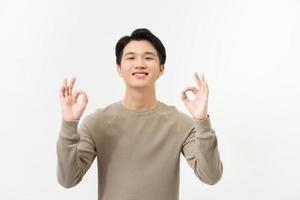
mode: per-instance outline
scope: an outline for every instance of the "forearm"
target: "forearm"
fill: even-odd
[[[68,122],[62,121],[61,129],[59,135],[57,142],[57,178],[59,183],[63,186],[67,188],[71,187],[79,183],[82,177],[82,170],[80,164],[80,159],[78,151],[78,145],[80,136],[77,131],[78,122]]]
[[[80,182],[87,171],[91,165],[93,161],[96,156],[96,152],[95,145],[90,136],[89,131],[85,120],[82,124],[79,129],[78,126],[79,120],[71,122],[69,122],[62,120],[61,124],[61,128],[59,133],[59,137],[57,141],[57,178],[59,183],[63,186],[68,188],[74,186]]]
[[[218,141],[215,132],[211,127],[209,118],[201,120],[194,120],[196,130],[195,137],[195,148],[197,164],[195,169],[198,175],[204,182],[212,185],[218,182],[221,178],[223,171],[223,167],[218,148]]]

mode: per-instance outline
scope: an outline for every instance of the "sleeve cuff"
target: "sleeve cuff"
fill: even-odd
[[[208,116],[208,117],[204,119],[199,120],[197,119],[193,119],[194,127],[195,125],[196,131],[197,133],[202,134],[207,132],[211,130],[211,123],[209,115]]]
[[[77,132],[78,130],[78,126],[79,120],[72,121],[68,121],[62,120],[61,123],[61,128],[60,135],[62,138],[69,139],[73,140],[73,139],[77,140],[79,137],[77,136],[79,136]]]

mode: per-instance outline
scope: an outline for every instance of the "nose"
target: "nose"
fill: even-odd
[[[143,60],[144,59],[136,59],[136,63],[134,64],[134,68],[146,68],[146,66]]]

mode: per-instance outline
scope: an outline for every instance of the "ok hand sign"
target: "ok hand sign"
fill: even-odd
[[[181,98],[189,112],[191,113],[194,119],[205,119],[209,116],[207,114],[208,106],[208,99],[209,91],[207,82],[204,77],[203,73],[201,73],[200,79],[197,73],[195,71],[194,75],[198,88],[194,87],[195,86],[187,87],[182,91],[182,93]],[[187,92],[190,91],[195,95],[195,99],[193,100],[188,99],[186,92]]]
[[[64,79],[60,89],[60,94],[59,92],[61,108],[63,120],[68,121],[74,121],[79,120],[85,109],[87,105],[88,101],[88,99],[86,93],[82,90],[75,90],[73,94],[73,88],[75,81],[75,77],[73,77],[70,82],[68,86],[67,84],[67,80],[65,77]],[[78,102],[78,98],[81,93],[83,96],[82,100]]]

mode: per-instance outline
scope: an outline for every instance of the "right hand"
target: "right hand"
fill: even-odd
[[[82,90],[75,90],[73,94],[72,93],[73,88],[75,81],[75,77],[73,77],[70,82],[68,86],[67,84],[67,80],[68,79],[64,78],[63,83],[60,89],[60,95],[59,93],[60,98],[61,108],[63,120],[68,121],[74,121],[79,120],[83,113],[87,105],[88,101],[87,94]],[[77,101],[80,94],[82,94],[82,99],[81,101]]]

